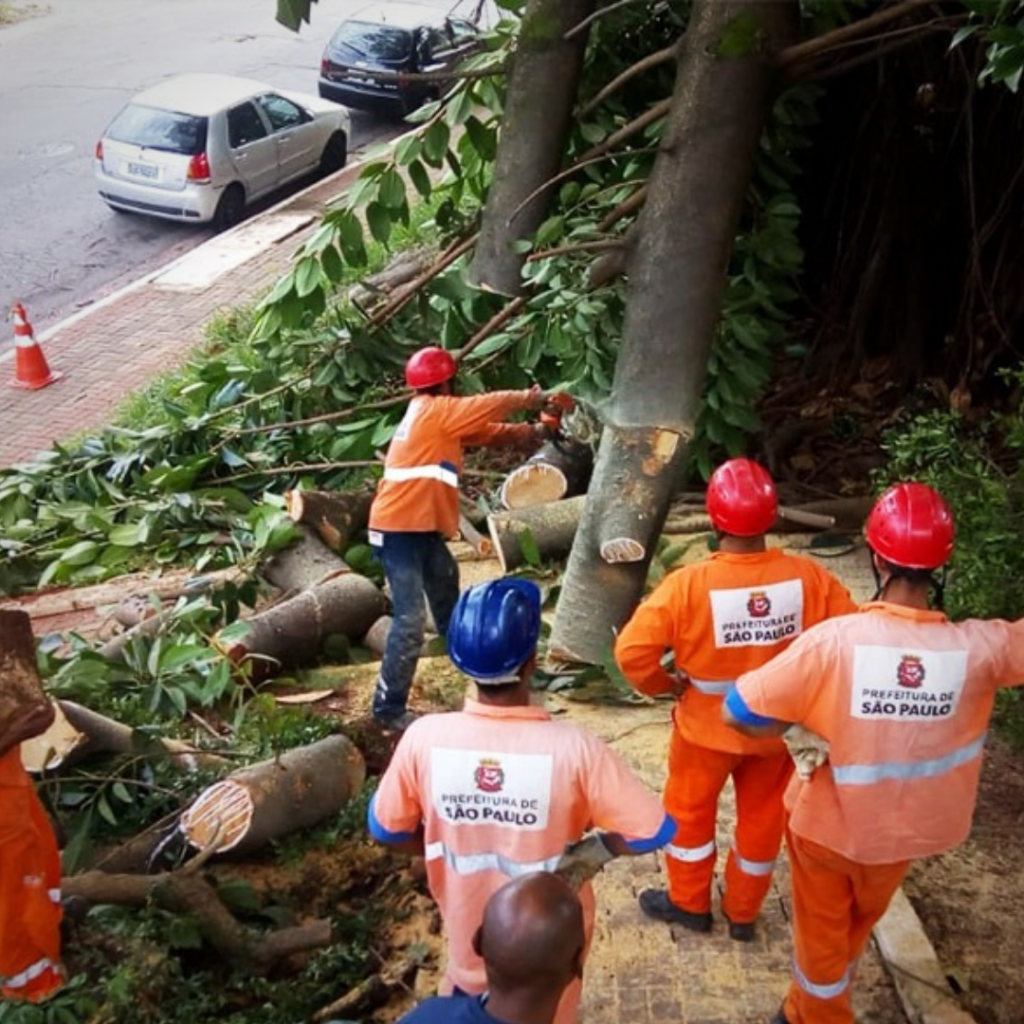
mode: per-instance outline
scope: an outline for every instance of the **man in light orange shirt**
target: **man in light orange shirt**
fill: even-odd
[[[580,857],[598,865],[618,855],[636,855],[655,850],[669,840],[675,827],[656,799],[608,746],[572,724],[554,721],[543,709],[530,704],[530,685],[540,624],[540,592],[534,583],[519,579],[502,579],[470,588],[458,600],[448,632],[449,654],[458,668],[477,682],[477,700],[468,699],[462,712],[424,716],[405,731],[369,808],[370,833],[379,841],[426,857],[428,883],[444,920],[448,949],[445,989],[476,995],[486,989],[485,966],[471,944],[488,898],[509,879],[537,871],[567,870]],[[567,988],[559,1005],[557,1024],[575,1021],[581,990],[579,979]],[[588,939],[593,929],[594,899],[588,883],[581,890]],[[578,842],[591,828],[601,831]],[[580,847],[566,857],[567,844]]]
[[[456,397],[453,390],[458,367],[450,352],[436,346],[419,349],[405,364],[406,383],[416,392],[389,446],[384,471],[369,516],[370,542],[382,561],[391,594],[393,621],[386,644],[373,702],[373,717],[387,728],[402,730],[416,717],[407,710],[407,700],[425,635],[425,595],[439,633],[444,637],[458,593],[458,568],[445,542],[457,533],[459,513],[458,492],[464,445],[496,445],[522,442],[547,435],[547,428],[532,424],[505,424],[500,422],[516,412],[542,408],[546,399],[541,389],[495,392],[478,396]]]
[[[789,816],[786,837],[793,886],[794,978],[774,1024],[854,1024],[850,987],[857,959],[914,858],[939,853],[963,841],[969,833],[987,728],[997,689],[1024,681],[1024,622],[969,620],[955,624],[929,605],[929,591],[942,589],[934,575],[953,553],[954,519],[940,495],[923,484],[905,483],[892,486],[875,504],[865,528],[882,599],[865,604],[857,614],[821,624],[806,633],[772,663],[741,677],[722,710],[725,721],[748,735],[777,735],[795,721],[825,739],[830,746],[829,759],[808,780],[794,779],[785,797]]]
[[[63,983],[63,969],[60,962],[60,859],[53,829],[21,761],[19,744],[45,731],[54,720],[54,707],[48,702],[28,706],[24,712],[0,727],[0,983],[3,999],[38,1002],[55,992]]]
[[[719,539],[718,551],[705,561],[671,573],[637,609],[618,637],[614,655],[624,675],[640,691],[649,695],[671,692],[680,697],[674,709],[664,807],[678,824],[678,832],[666,850],[668,890],[649,889],[639,894],[640,907],[649,916],[704,933],[712,928],[712,884],[716,860],[716,821],[719,796],[730,775],[735,785],[737,815],[735,837],[726,863],[722,905],[732,939],[751,942],[759,910],[768,891],[784,828],[783,796],[793,765],[780,738],[747,738],[722,725],[720,704],[740,673],[766,663],[809,627],[828,617],[856,610],[847,590],[815,562],[766,547],[764,534],[776,520],[777,504],[775,485],[763,467],[748,459],[732,459],[718,468],[707,484],[707,510]],[[671,652],[672,668],[665,668],[666,651]]]

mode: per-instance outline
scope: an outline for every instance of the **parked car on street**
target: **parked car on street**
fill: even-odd
[[[406,76],[451,71],[462,59],[479,49],[479,31],[473,22],[415,2],[385,0],[364,8],[340,24],[325,49],[321,63],[319,82],[319,96],[359,109],[386,112],[403,116],[441,94],[447,86],[445,81],[420,81]],[[374,78],[372,72],[386,72],[388,77]]]
[[[94,168],[100,195],[113,209],[196,223],[212,221],[219,227],[229,227],[242,219],[247,205],[283,185],[316,171],[331,173],[346,165],[351,116],[342,106],[315,96],[282,91],[255,80],[217,74],[189,74],[178,76],[137,94],[112,120],[95,146]]]

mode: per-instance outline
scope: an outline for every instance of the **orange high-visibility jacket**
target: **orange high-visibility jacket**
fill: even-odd
[[[638,690],[651,696],[669,691],[671,680],[661,661],[668,650],[673,652],[675,666],[690,676],[690,684],[673,712],[678,731],[690,742],[721,751],[746,754],[772,754],[785,749],[780,738],[748,738],[721,721],[721,701],[741,673],[765,664],[809,627],[829,617],[857,611],[848,591],[837,579],[813,561],[775,549],[754,553],[717,552],[702,562],[672,572],[637,609],[616,640],[615,657],[623,673]]]
[[[0,758],[0,983],[4,999],[38,1001],[60,986],[63,976],[60,961],[60,873],[59,852],[52,828],[20,759],[20,749],[14,748]]]
[[[805,783],[795,776],[786,795],[791,831],[861,864],[888,864],[939,853],[963,841],[969,833],[982,761],[982,751],[997,688],[1024,682],[1024,621],[974,620],[952,623],[942,613],[871,601],[857,614],[821,624],[807,633],[774,661],[738,680],[737,695],[754,714],[802,724],[830,741],[830,760]]]
[[[503,391],[469,397],[419,395],[413,398],[389,446],[384,473],[371,508],[369,523],[370,531],[439,532],[449,538],[458,531],[458,490],[464,446],[514,442],[532,437],[533,427],[528,424],[504,424],[497,422],[516,412],[530,409],[535,398],[529,391]]]

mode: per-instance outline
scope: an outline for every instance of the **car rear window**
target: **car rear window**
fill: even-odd
[[[405,60],[412,52],[412,33],[408,30],[379,24],[349,21],[342,24],[331,39],[331,47],[342,56],[347,55],[355,59],[365,59],[388,62]]]
[[[194,155],[205,151],[207,134],[207,118],[179,113],[130,103],[120,112],[107,129],[105,136],[115,141],[135,144],[143,147],[188,155]]]

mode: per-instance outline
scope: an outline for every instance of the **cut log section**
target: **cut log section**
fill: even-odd
[[[328,635],[343,634],[354,640],[359,639],[384,612],[386,603],[383,594],[369,579],[350,572],[314,586],[242,622],[236,622],[213,637],[214,646],[237,664],[253,658],[278,666],[300,664],[315,659]]]
[[[382,658],[386,646],[387,638],[393,623],[393,617],[389,615],[384,615],[377,620],[363,638],[362,645],[375,654],[378,659]],[[431,617],[420,651],[420,655],[429,655],[431,641],[437,636]]]
[[[321,539],[332,551],[342,555],[357,533],[366,528],[373,496],[372,492],[362,491],[345,493],[295,490],[290,490],[285,495],[287,513],[294,522],[306,524],[315,530]]]
[[[511,472],[503,483],[499,494],[502,504],[508,509],[525,508],[556,501],[583,493],[586,489],[593,469],[593,453],[589,445],[567,438],[557,438],[547,442],[524,464]]]
[[[339,574],[351,571],[347,564],[336,551],[328,547],[313,529],[300,523],[298,528],[302,536],[297,542],[273,555],[262,567],[261,574],[266,580],[283,591],[301,591],[325,581]]]
[[[27,709],[47,702],[38,673],[35,644],[30,617],[27,612],[13,609],[0,609],[0,721],[7,723]]]
[[[488,528],[503,574],[529,564],[528,550],[531,542],[540,561],[563,559],[570,551],[586,499],[584,494],[547,504],[490,514],[487,519]]]
[[[480,558],[490,558],[494,552],[492,542],[480,533],[466,515],[460,513],[459,520],[459,533],[462,540],[469,544],[476,556]]]
[[[360,791],[365,780],[365,764],[359,750],[344,736],[336,735],[235,772],[204,791],[181,817],[181,828],[190,844],[199,851],[215,846],[218,853],[231,851],[242,853],[257,849],[273,839],[316,824],[337,813]]]

